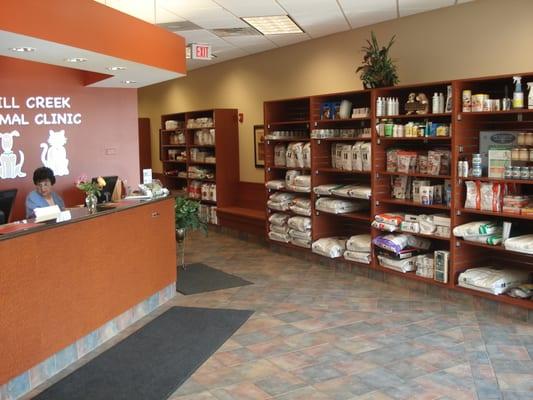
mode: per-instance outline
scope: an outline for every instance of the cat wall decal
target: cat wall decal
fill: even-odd
[[[65,135],[65,130],[57,131],[49,130],[49,135],[47,143],[41,143],[40,146],[42,148],[41,159],[42,163],[53,171],[55,175],[60,176],[68,175],[69,171],[68,167],[69,163],[65,146],[67,139]]]

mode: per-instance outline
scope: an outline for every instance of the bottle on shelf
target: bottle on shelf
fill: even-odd
[[[511,109],[512,102],[509,96],[508,86],[506,85],[504,89],[504,97],[502,100],[502,109],[503,111],[507,111]]]
[[[434,92],[434,94],[432,98],[432,112],[435,114],[439,112],[439,96],[437,92]]]
[[[521,81],[521,76],[515,76],[513,77],[513,81],[515,84],[515,90],[513,94],[513,108],[516,109],[520,109],[524,107],[524,94],[522,90]]]
[[[381,97],[379,97],[377,98],[376,107],[376,117],[377,115],[379,117],[384,115],[382,113],[383,101]]]

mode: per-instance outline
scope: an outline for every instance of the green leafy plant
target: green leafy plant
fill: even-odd
[[[395,39],[395,34],[390,40],[387,46],[380,47],[374,32],[372,30],[371,35],[371,40],[367,40],[367,45],[362,47],[361,51],[364,53],[363,60],[363,64],[357,68],[356,73],[362,72],[360,76],[365,88],[369,89],[372,88],[391,86],[399,82],[396,67],[389,55],[389,51],[393,44]]]
[[[201,230],[205,233],[207,233],[207,224],[199,219],[199,207],[200,203],[189,199],[184,197],[177,197],[175,200],[175,221],[177,229],[184,229],[185,231],[196,230]]]

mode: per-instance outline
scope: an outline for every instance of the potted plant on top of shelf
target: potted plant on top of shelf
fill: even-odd
[[[371,40],[367,40],[367,45],[362,47],[363,57],[363,64],[357,68],[356,73],[361,72],[361,80],[366,89],[393,86],[399,82],[396,66],[390,56],[389,51],[393,44],[395,39],[395,34],[390,40],[387,46],[380,47],[374,32],[372,30],[371,35]]]

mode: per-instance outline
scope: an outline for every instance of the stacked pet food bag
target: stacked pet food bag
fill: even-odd
[[[506,294],[510,296],[525,299],[531,299],[533,295],[533,276],[531,271],[514,267],[508,267],[495,261],[488,264],[483,262],[484,267],[476,267],[468,268],[459,274],[458,281],[459,286],[496,295]],[[507,250],[528,255],[533,255],[533,234],[525,233],[523,227],[518,226],[518,229],[512,230],[512,223],[486,220],[469,222],[458,226],[453,229],[453,235],[466,241],[480,243],[491,246],[502,246]],[[514,237],[510,234],[516,230],[518,234]]]

